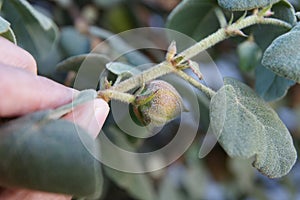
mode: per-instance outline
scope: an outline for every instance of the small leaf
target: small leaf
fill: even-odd
[[[97,93],[96,91],[92,89],[87,89],[89,90],[84,90],[79,93],[72,102],[66,105],[60,107],[50,112],[48,118],[55,119],[59,119],[59,118],[73,110],[73,108],[74,108],[79,105],[85,103],[94,99],[97,97]]]
[[[214,32],[219,28],[219,23],[214,11],[217,6],[215,1],[207,0],[185,0],[180,3],[170,14],[167,21],[166,27],[180,32],[185,34],[189,36],[198,41],[209,35]],[[171,40],[175,40],[177,42],[177,46],[181,48],[181,43],[186,42],[186,38],[182,41],[182,38],[177,38],[177,36],[171,33],[170,38]]]
[[[1,12],[7,20],[11,22],[12,26],[18,40],[18,44],[22,47],[30,52],[34,57],[39,58],[46,56],[55,43],[58,36],[58,30],[56,26],[53,21],[32,7],[27,1],[23,0],[7,0],[3,2],[3,3]]]
[[[211,100],[210,111],[211,126],[215,134],[220,136],[218,140],[230,157],[245,158],[249,158],[254,157],[253,167],[255,167],[261,172],[269,177],[274,178],[284,176],[290,171],[296,160],[297,154],[293,144],[293,142],[289,132],[276,113],[247,86],[235,80],[226,78],[225,81],[225,86],[223,86]]]
[[[281,0],[218,0],[219,5],[224,8],[231,11],[238,11],[251,10],[251,9],[264,7],[269,5],[272,4],[279,2]]]
[[[127,74],[130,76],[136,75],[142,72],[136,68],[136,67],[119,62],[110,62],[106,64],[106,68],[111,72],[114,74],[118,75],[122,75]]]
[[[102,178],[100,164],[94,157],[94,154],[98,154],[99,148],[92,138],[81,128],[65,120],[56,120],[48,119],[49,111],[42,111],[33,113],[9,122],[0,127],[0,154],[1,158],[0,169],[0,185],[7,187],[18,187],[45,191],[55,193],[61,193],[73,195],[78,197],[89,196],[100,196],[102,185]]]
[[[299,83],[300,81],[300,62],[299,64],[300,56],[300,32],[297,27],[291,31],[279,37],[273,41],[271,45],[267,48],[263,55],[262,64],[266,67],[271,70],[278,75],[282,76],[295,81]]]
[[[266,101],[275,101],[280,99],[285,96],[288,90],[291,86],[295,84],[295,82],[284,78],[273,73],[273,72],[261,65],[260,65],[256,67],[256,72],[255,70],[256,77],[255,88],[257,93]]]
[[[260,60],[262,55],[262,52],[255,42],[251,40],[247,40],[239,45],[237,49],[237,51],[239,58],[239,67],[244,71],[250,71],[254,69],[256,67]]]
[[[1,36],[7,39],[16,44],[17,43],[16,40],[14,33],[11,28],[10,25],[10,23],[0,16],[0,36]]]

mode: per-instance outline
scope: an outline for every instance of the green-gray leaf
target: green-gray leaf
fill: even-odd
[[[40,111],[11,121],[5,124],[0,127],[0,155],[1,159],[0,168],[0,185],[7,187],[19,187],[56,193],[61,193],[73,195],[80,197],[85,196],[99,196],[102,186],[102,178],[100,164],[92,154],[97,154],[99,150],[97,143],[81,128],[72,123],[65,120],[54,120],[47,118],[49,111]]]
[[[209,35],[214,32],[219,28],[219,24],[216,16],[214,11],[217,5],[216,5],[215,1],[209,0],[185,0],[180,3],[171,13],[168,17],[166,27],[180,32],[185,34],[189,36],[198,41]],[[180,38],[173,38],[177,36],[170,35],[170,40],[175,40],[178,46],[181,46],[180,42]]]
[[[288,90],[291,86],[295,84],[295,82],[291,80],[286,79],[273,73],[273,72],[261,65],[259,65],[258,67],[257,65],[255,72],[256,76],[255,87],[256,92],[266,101],[275,101],[280,99],[285,96]]]
[[[27,50],[35,57],[42,57],[46,56],[55,43],[57,38],[58,33],[56,25],[50,19],[33,8],[27,1],[23,0],[5,0],[2,6],[1,12],[7,20],[11,22],[12,26],[18,40],[18,44],[22,47]]]
[[[16,40],[15,35],[10,26],[10,23],[0,16],[0,36],[1,36],[7,39],[16,44],[17,43]]]
[[[71,71],[78,72],[80,68],[84,62],[88,62],[92,65],[89,65],[89,69],[90,68],[104,69],[106,67],[104,67],[109,61],[109,60],[106,56],[99,54],[94,53],[91,53],[87,54],[83,54],[70,57],[64,60],[57,64],[56,69],[62,71]]]
[[[259,24],[261,25],[254,25],[253,30],[255,41],[262,50],[263,52],[269,46],[274,39],[288,31],[286,28],[275,25],[263,25]],[[294,26],[295,25],[297,20],[296,20],[294,7],[288,2],[286,1],[281,1],[272,6],[272,10],[274,13],[274,15],[272,15],[272,18],[276,18],[284,21],[288,23],[292,26]]]
[[[299,24],[297,27],[291,31],[281,36],[274,40],[270,46],[268,47],[263,56],[262,64],[266,67],[271,70],[278,75],[282,76],[295,81],[299,83],[300,81],[300,50],[299,52],[300,46],[300,31],[298,30]]]
[[[147,57],[140,52],[135,50],[135,48],[131,46],[124,40],[120,37],[104,29],[95,26],[91,26],[90,31],[89,29],[90,34],[101,38],[106,40],[112,48],[116,51],[121,55],[124,55],[130,63],[137,66],[140,65],[146,64],[151,62]]]
[[[264,7],[278,2],[281,0],[218,0],[219,5],[224,8],[231,11],[238,11],[251,10],[251,9]]]
[[[219,141],[227,153],[232,157],[249,158],[254,157],[253,167],[255,167],[261,172],[269,177],[274,178],[283,176],[287,174],[295,163],[297,155],[292,139],[289,132],[274,110],[271,108],[261,99],[247,86],[233,79],[225,79],[225,86],[223,86],[211,100],[210,111],[211,126],[215,134],[219,135]]]
[[[97,97],[97,93],[96,91],[92,89],[87,89],[89,90],[84,90],[79,93],[72,102],[66,105],[60,107],[52,111],[51,112],[48,117],[49,118],[53,119],[57,119],[61,117],[69,112],[74,108],[79,105],[85,103],[94,99]]]

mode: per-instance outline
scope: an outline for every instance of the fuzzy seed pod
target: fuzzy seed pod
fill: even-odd
[[[174,87],[168,83],[164,81],[159,80],[155,80],[144,86],[146,87],[143,90],[140,94],[136,95],[136,101],[135,103],[134,112],[139,120],[145,125],[150,125],[155,127],[159,127],[174,119],[182,113],[183,109],[183,102],[181,97]]]

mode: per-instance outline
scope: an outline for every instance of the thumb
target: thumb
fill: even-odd
[[[94,100],[86,103],[82,105],[78,106],[70,113],[63,117],[65,119],[73,122],[88,131],[89,134],[94,138],[96,138],[102,127],[109,112],[109,107],[107,103],[104,100],[100,99],[96,99]]]

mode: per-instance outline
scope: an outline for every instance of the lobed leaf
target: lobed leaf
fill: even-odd
[[[289,132],[274,110],[271,108],[261,99],[247,86],[233,79],[226,78],[224,85],[211,100],[210,109],[210,116],[212,131],[219,136],[219,141],[225,150],[231,157],[246,158],[254,157],[253,167],[255,167],[261,172],[269,177],[274,178],[280,177],[285,175],[289,172],[296,161],[297,154],[293,144],[293,142]]]
[[[300,45],[300,36],[299,25],[298,25],[289,32],[279,37],[273,41],[271,45],[267,48],[263,55],[262,64],[266,67],[271,70],[278,75],[282,76],[295,81],[299,83],[300,81],[300,51],[299,53]]]
[[[68,121],[64,120],[53,120],[48,118],[49,111],[42,111],[33,113],[9,122],[0,127],[0,155],[1,159],[0,168],[0,185],[7,187],[19,187],[56,193],[61,193],[73,195],[78,197],[89,196],[99,196],[102,186],[102,178],[100,164],[93,155],[98,153],[99,148],[92,138],[83,129]]]
[[[264,7],[278,2],[281,0],[218,0],[219,5],[224,8],[231,11],[240,11],[251,10],[251,9]]]

